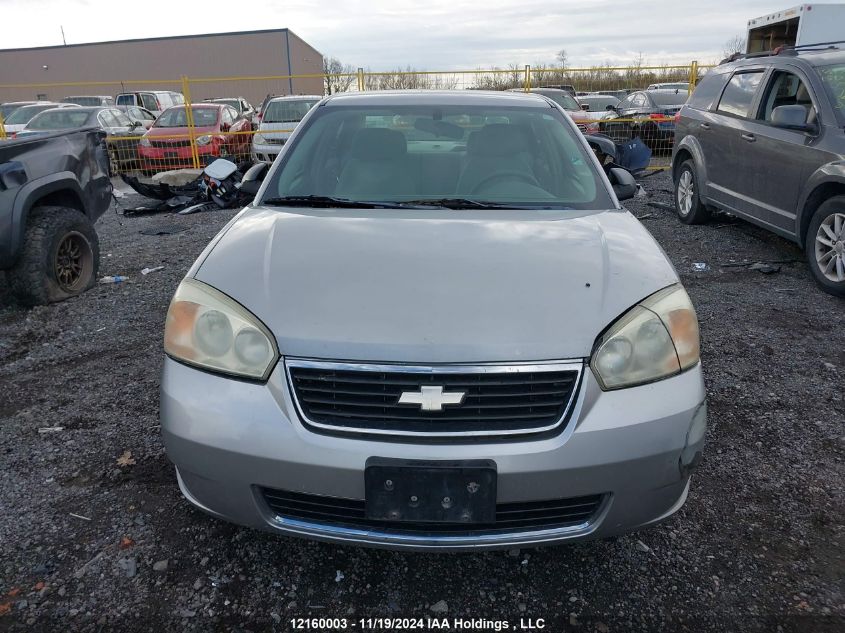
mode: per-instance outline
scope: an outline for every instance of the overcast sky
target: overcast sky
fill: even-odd
[[[798,4],[792,0],[731,0],[646,2],[642,0],[307,0],[254,0],[246,2],[214,0],[123,2],[113,0],[0,0],[0,49],[61,44],[60,24],[64,28],[68,44],[121,39],[288,27],[327,56],[335,56],[349,64],[380,70],[409,66],[431,70],[531,64],[554,61],[557,50],[566,49],[571,66],[587,66],[605,62],[628,63],[642,51],[647,63],[684,63],[696,58],[703,63],[717,60],[728,39],[745,32],[747,19]]]

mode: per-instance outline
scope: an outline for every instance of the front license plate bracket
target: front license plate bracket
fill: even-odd
[[[367,460],[365,470],[365,506],[367,519],[394,522],[471,524],[491,524],[495,522],[497,483],[496,463],[490,460],[444,461],[422,461],[372,457]]]

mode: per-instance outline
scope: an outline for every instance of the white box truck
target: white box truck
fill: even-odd
[[[773,50],[781,46],[796,46],[831,42],[845,40],[845,4],[815,4],[804,4],[749,20],[747,31],[747,53],[759,53]]]

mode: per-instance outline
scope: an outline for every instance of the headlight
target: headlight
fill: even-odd
[[[175,359],[210,370],[255,379],[265,380],[278,359],[278,353],[273,336],[257,318],[234,300],[208,285],[193,279],[186,279],[179,286],[170,304],[166,319],[164,342],[165,352]]]
[[[597,342],[591,366],[603,389],[616,389],[654,381],[674,375],[696,364],[699,360],[699,331],[697,317],[686,291],[679,285],[673,285],[654,294],[639,303],[617,320]]]
[[[210,143],[212,139],[212,136],[208,135],[204,135],[196,138],[196,143],[199,145],[206,145]]]
[[[146,137],[142,137],[139,142],[139,145],[145,147],[149,147],[152,145],[151,144],[150,140]]]
[[[256,133],[253,138],[255,144],[266,144],[266,140],[264,136],[260,133]]]

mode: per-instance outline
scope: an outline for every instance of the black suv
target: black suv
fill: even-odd
[[[684,223],[695,224],[707,221],[715,207],[760,225],[803,246],[814,278],[823,289],[832,294],[845,296],[845,48],[840,44],[831,46],[799,47],[727,61],[709,71],[681,111],[676,131],[672,165],[677,215]]]

